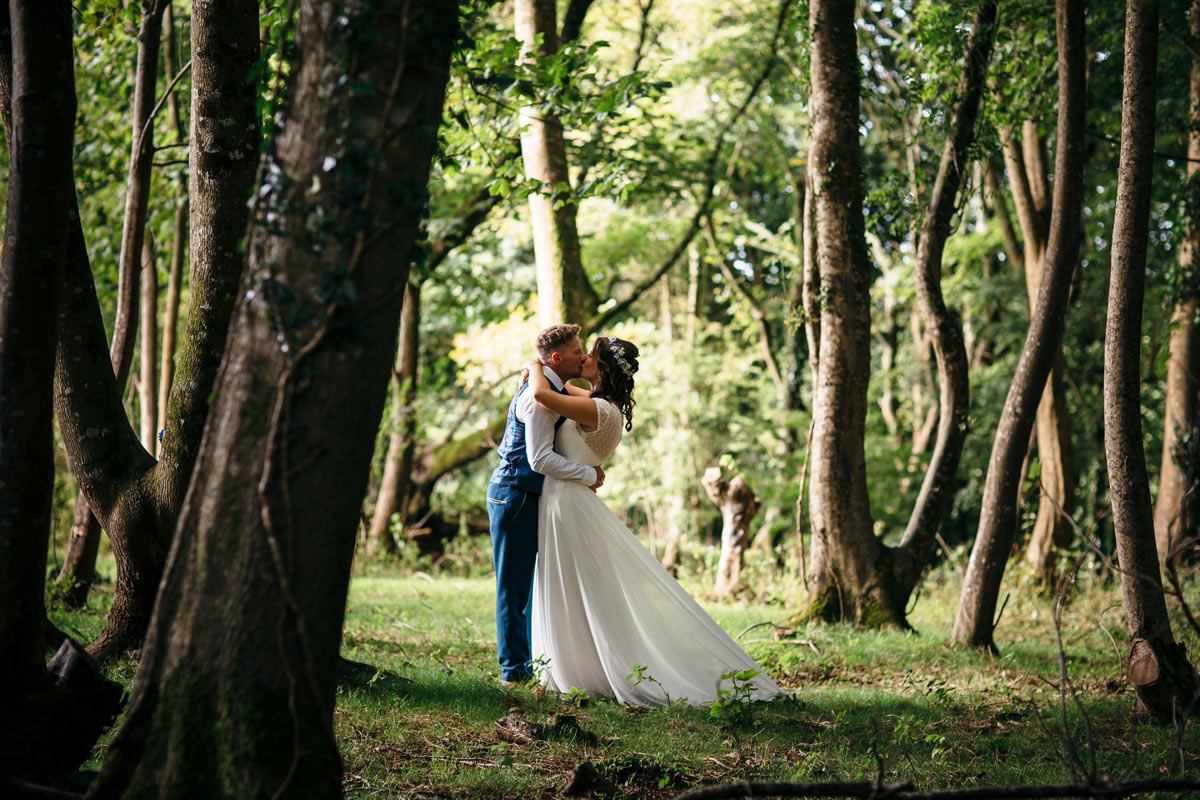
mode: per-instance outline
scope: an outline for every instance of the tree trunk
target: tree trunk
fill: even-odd
[[[1037,516],[1024,557],[1026,561],[1039,570],[1047,584],[1052,584],[1055,564],[1054,549],[1068,546],[1074,533],[1069,518],[1073,511],[1076,483],[1069,417],[1067,413],[1062,346],[1061,341],[1038,407],[1036,421],[1038,459],[1040,467]]]
[[[209,428],[195,470],[124,725],[110,746],[92,796],[338,796],[342,790],[341,764],[332,728],[339,643],[358,517],[387,386],[402,297],[435,143],[457,14],[455,5],[394,3],[305,3],[298,21],[287,120],[271,162],[277,170],[264,186],[247,257],[248,269]],[[319,206],[329,227],[309,225]],[[236,624],[212,608],[236,609]],[[211,569],[212,553],[228,568]]]
[[[1132,643],[1128,661],[1128,676],[1142,702],[1155,716],[1165,720],[1186,719],[1200,684],[1183,648],[1173,639],[1156,554],[1151,503],[1142,442],[1140,357],[1146,256],[1153,173],[1158,17],[1157,0],[1127,2],[1120,158],[1105,342],[1104,393],[1105,449],[1112,502],[1113,520],[1127,626]]]
[[[529,194],[537,274],[539,324],[544,327],[571,319],[585,320],[594,316],[599,300],[583,268],[576,224],[577,204],[572,200],[565,142],[561,123],[549,108],[525,106],[520,112],[521,146],[526,178],[541,182],[541,188]],[[551,56],[559,50],[555,0],[516,0],[514,7],[516,36],[521,41],[523,58],[531,60],[539,56]],[[535,40],[540,35],[540,46]]]
[[[1058,45],[1058,119],[1053,210],[1041,284],[1017,370],[1009,389],[990,458],[978,531],[961,593],[953,634],[954,641],[994,649],[994,618],[1000,585],[1015,535],[1019,472],[1038,404],[1062,337],[1065,307],[1080,240],[1086,112],[1084,22],[1084,0],[1056,0],[1056,26]]]
[[[1197,252],[1200,248],[1200,205],[1195,198],[1200,182],[1200,59],[1191,61],[1190,88],[1191,127],[1188,134],[1189,226],[1179,251],[1180,281],[1171,318],[1162,459],[1154,519],[1155,534],[1159,559],[1167,562],[1174,547],[1193,535],[1200,517],[1200,479],[1195,461],[1195,441],[1200,434],[1197,404],[1200,393],[1200,332],[1195,323],[1198,311],[1197,296],[1200,292],[1200,266],[1197,262]],[[1200,0],[1193,0],[1189,17],[1192,40],[1200,40]],[[1193,442],[1190,454],[1185,443],[1189,437]]]
[[[1067,515],[1073,510],[1075,485],[1072,444],[1065,402],[1064,371],[1061,340],[1055,347],[1050,375],[1043,389],[1036,416],[1037,449],[1041,472],[1041,488],[1038,492],[1038,515],[1024,557],[1049,579],[1053,572],[1053,546],[1064,547],[1070,543],[1072,531]],[[1019,144],[1010,131],[1004,134],[1005,161],[1010,174],[1014,200],[1025,243],[1024,253],[1021,262],[1024,266],[1029,309],[1034,308],[1042,281],[1048,246],[1050,212],[1048,183],[1042,142],[1036,122],[1027,119],[1023,124],[1022,138]]]
[[[71,11],[66,1],[14,0],[0,12],[4,69],[0,84],[9,169],[4,244],[0,266],[0,588],[0,697],[6,718],[0,729],[0,774],[36,776],[48,769],[77,767],[86,758],[91,742],[64,753],[64,745],[78,720],[72,712],[79,703],[57,689],[44,661],[44,581],[50,529],[54,471],[52,423],[56,307],[66,253],[63,231],[67,226],[71,197],[75,92],[73,73]]]
[[[117,309],[109,351],[117,387],[125,387],[132,364],[139,316],[139,279],[142,271],[143,247],[154,146],[150,114],[154,106],[159,43],[166,0],[150,0],[143,2],[138,37],[137,64],[134,76],[135,87],[131,120],[131,154],[126,186],[125,207],[118,267]],[[82,491],[77,496],[72,537],[57,581],[71,600],[81,598],[80,606],[84,605],[93,577],[101,527],[87,502],[86,493]]]
[[[95,576],[95,567],[102,530],[98,521],[88,505],[85,497],[81,492],[77,494],[71,531],[64,557],[64,562],[55,580],[54,591],[58,600],[75,609],[84,608]]]
[[[816,215],[818,201],[816,189],[819,185],[820,174],[814,161],[814,144],[810,137],[806,166],[806,184],[808,188],[808,200],[805,204],[802,235],[803,240],[802,259],[803,263],[802,286],[801,290],[805,336],[808,349],[812,382],[812,401],[815,405],[819,375],[821,327],[821,279],[818,246]]]
[[[694,451],[687,445],[694,434],[686,406],[681,404],[672,416],[683,445],[674,451],[675,458],[664,462],[671,471],[663,530],[663,549],[659,561],[665,569],[673,574],[677,571],[684,528],[684,512],[689,482],[693,479],[694,471],[690,462]],[[701,307],[702,263],[699,248],[693,244],[688,251],[688,285],[683,336],[689,350],[693,350],[697,340],[697,324]],[[682,396],[690,396],[694,385],[694,365],[686,360],[681,371],[682,386],[680,390]],[[669,477],[664,472],[664,482]]]
[[[917,250],[915,273],[918,305],[937,363],[940,388],[939,417],[936,442],[921,489],[903,537],[891,556],[896,586],[905,601],[918,582],[956,488],[957,469],[968,427],[969,395],[967,357],[961,325],[946,307],[941,287],[943,251],[958,200],[958,194],[967,166],[995,34],[998,0],[983,0],[974,19],[950,134],[946,142],[922,227]]]
[[[890,436],[899,444],[903,441],[896,412],[896,400],[893,388],[895,381],[892,373],[898,346],[898,331],[894,282],[888,280],[883,289],[884,293],[882,308],[882,323],[876,333],[880,348],[881,358],[881,393],[878,403],[884,423]]]
[[[138,383],[140,423],[140,437],[143,447],[150,453],[156,452],[157,398],[157,299],[158,291],[157,276],[152,239],[146,236],[143,246],[141,287],[140,352],[139,359],[140,373]]]
[[[713,503],[720,509],[722,517],[721,548],[716,578],[715,593],[717,597],[730,597],[741,587],[740,574],[744,552],[750,541],[750,525],[760,508],[760,500],[740,475],[734,475],[732,480],[726,478],[721,467],[717,466],[706,469],[701,482]]]
[[[157,431],[165,430],[169,397],[174,376],[176,339],[183,268],[188,246],[188,175],[184,173],[176,208],[173,228],[171,256],[163,319],[161,364],[159,374],[158,404],[156,426]],[[164,31],[166,44],[164,58],[167,76],[173,77],[179,70],[178,45],[175,37],[176,29],[172,2],[168,2],[164,18]],[[180,113],[177,91],[173,89],[167,99],[169,120],[178,142],[184,142],[188,134]],[[161,457],[161,444],[156,442],[155,456]]]
[[[795,243],[801,255],[800,269],[791,278],[791,285],[788,290],[787,323],[784,328],[790,330],[788,352],[790,359],[788,370],[785,409],[788,414],[787,433],[784,444],[789,452],[794,452],[800,445],[800,424],[796,413],[806,409],[804,403],[806,362],[809,356],[805,327],[803,323],[804,311],[803,253],[805,245],[803,228],[808,206],[807,185],[803,176],[792,176],[789,171],[789,181],[793,187],[793,219]]]
[[[819,368],[813,404],[814,425],[810,498],[812,521],[813,583],[806,618],[853,621],[870,626],[903,625],[903,607],[897,611],[875,567],[881,547],[873,534],[864,458],[864,434],[870,361],[869,270],[863,221],[859,134],[858,63],[853,4],[831,0],[813,0],[809,6],[811,74],[810,112],[813,120],[809,163],[821,290]]]
[[[420,285],[410,280],[405,289],[400,321],[399,342],[392,382],[393,421],[394,429],[390,436],[384,471],[370,530],[370,540],[386,553],[397,553],[397,544],[390,531],[392,515],[400,513],[403,522],[410,488],[416,445],[416,420],[414,404],[416,399],[419,370]]]
[[[174,220],[171,258],[163,318],[161,363],[159,373],[158,405],[156,423],[156,432],[165,430],[169,397],[174,380],[176,340],[183,270],[188,242],[188,203],[186,196],[178,202]],[[161,442],[155,441],[155,456],[162,457]]]
[[[82,490],[109,535],[117,565],[117,586],[104,631],[88,650],[101,659],[141,645],[204,425],[241,273],[239,243],[244,232],[259,143],[256,87],[245,79],[258,58],[258,8],[255,0],[241,0],[237,3],[193,2],[192,80],[194,103],[190,152],[192,230],[191,287],[193,309],[168,405],[169,413],[158,463],[142,448],[128,422],[112,372],[99,364],[104,331],[77,213],[73,218],[68,254],[67,301],[60,310],[56,411],[70,460]]]
[[[137,61],[131,119],[131,154],[126,186],[125,201],[118,269],[118,310],[112,342],[113,362],[124,366],[127,371],[131,365],[138,322],[139,283],[154,150],[153,127],[151,113],[155,104],[162,22],[167,0],[143,0],[138,35]],[[117,384],[123,387],[126,381],[126,373],[118,373]]]

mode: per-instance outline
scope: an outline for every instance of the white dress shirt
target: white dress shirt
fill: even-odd
[[[566,458],[554,451],[555,423],[559,417],[533,400],[533,389],[526,389],[517,400],[516,416],[526,425],[525,436],[527,457],[531,467],[536,472],[565,481],[571,481],[590,486],[596,482],[597,474],[594,468]],[[556,389],[561,391],[565,383],[551,368],[543,365],[543,373]]]

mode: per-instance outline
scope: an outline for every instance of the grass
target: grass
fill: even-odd
[[[1064,753],[1052,600],[1016,563],[1005,584],[1009,599],[996,637],[1003,652],[997,657],[950,646],[948,638],[959,586],[954,572],[945,566],[929,575],[909,617],[920,634],[863,631],[844,626],[812,626],[776,642],[766,622],[783,619],[803,601],[796,580],[755,560],[748,566],[759,596],[737,604],[701,603],[793,695],[786,700],[754,705],[740,715],[704,708],[629,709],[607,700],[539,692],[535,687],[506,690],[498,685],[493,620],[493,577],[432,573],[376,564],[356,565],[344,628],[343,656],[367,666],[347,670],[338,690],[335,724],[345,764],[345,789],[350,797],[532,798],[558,796],[575,767],[588,760],[627,797],[667,798],[698,784],[750,780],[875,780],[881,758],[887,781],[909,780],[926,790],[979,786],[1073,782]],[[1064,611],[1062,629],[1071,677],[1090,725],[1098,772],[1118,780],[1199,774],[1200,740],[1193,725],[1177,740],[1176,729],[1133,717],[1133,695],[1122,676],[1127,641],[1118,586],[1087,568],[1076,582]],[[513,709],[535,723],[573,716],[579,725],[524,746],[501,740],[496,723]],[[54,617],[86,639],[99,631],[106,594],[102,585],[95,610]],[[1073,703],[1067,704],[1066,727],[1085,763],[1090,759],[1084,719]],[[701,599],[712,587],[699,569],[683,581]],[[112,676],[129,684],[135,664],[128,660],[112,665]],[[1173,626],[1196,652],[1180,613]]]

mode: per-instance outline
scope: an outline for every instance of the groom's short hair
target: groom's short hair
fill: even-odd
[[[549,359],[552,352],[556,351],[577,337],[581,329],[579,325],[569,324],[557,324],[540,331],[536,341],[536,348],[540,359],[544,361]]]

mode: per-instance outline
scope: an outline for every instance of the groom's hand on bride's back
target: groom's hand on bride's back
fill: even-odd
[[[596,476],[596,481],[589,488],[595,492],[604,483],[605,475],[603,469],[599,466],[595,466]]]

